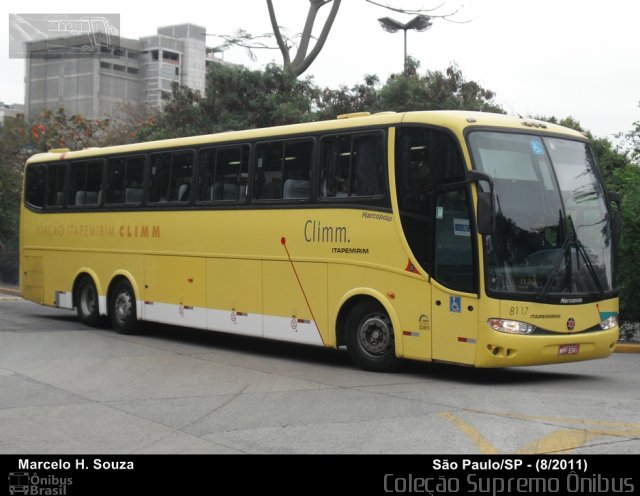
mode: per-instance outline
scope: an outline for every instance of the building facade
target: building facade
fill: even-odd
[[[7,104],[1,101],[0,102],[0,124],[4,123],[6,118],[24,119],[24,115],[25,111],[23,104]]]
[[[68,114],[81,114],[90,119],[101,119],[116,115],[125,103],[144,104],[157,109],[162,107],[162,92],[170,92],[172,83],[176,82],[202,92],[205,88],[206,65],[214,61],[212,50],[206,48],[204,27],[192,23],[158,28],[156,35],[144,37],[138,40],[119,38],[117,43],[108,44],[88,43],[86,37],[79,36],[31,42],[27,44],[25,103],[27,117],[35,117],[45,110],[56,110],[63,105]]]

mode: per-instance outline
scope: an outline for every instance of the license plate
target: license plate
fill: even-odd
[[[575,355],[579,353],[580,344],[567,344],[565,345],[560,345],[558,350],[558,354],[559,356],[570,355]]]

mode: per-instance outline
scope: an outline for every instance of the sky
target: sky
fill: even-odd
[[[404,7],[435,7],[445,2],[435,13],[459,12],[452,18],[467,23],[453,23],[437,18],[428,32],[408,32],[408,53],[420,62],[420,72],[431,70],[443,71],[452,63],[457,64],[466,79],[475,81],[496,93],[495,102],[511,114],[573,117],[598,137],[613,138],[615,134],[631,130],[633,123],[640,120],[640,58],[637,39],[640,2],[625,0],[468,0],[463,4],[458,0],[380,0]],[[139,2],[112,0],[103,4],[73,0],[59,0],[54,4],[40,0],[5,0],[1,8],[3,23],[0,38],[0,101],[23,104],[25,61],[8,59],[8,13],[119,13],[121,35],[130,39],[155,34],[157,27],[190,22],[206,26],[208,46],[217,46],[223,41],[214,34],[232,34],[238,27],[255,34],[271,32],[265,0],[208,1],[194,0]],[[377,19],[385,15],[406,23],[412,16],[391,12],[361,0],[344,0],[323,51],[303,76],[312,76],[317,84],[334,88],[343,84],[349,86],[361,82],[365,74],[377,74],[383,82],[390,74],[403,70],[403,33],[389,34],[380,28]],[[308,7],[308,0],[274,0],[278,21],[292,36],[302,31]],[[231,48],[224,53],[225,60],[258,68],[270,62],[282,62],[279,50],[255,51],[258,61],[252,62],[242,48]],[[318,20],[323,20],[331,7],[325,5]]]

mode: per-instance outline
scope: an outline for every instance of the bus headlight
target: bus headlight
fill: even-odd
[[[535,330],[535,326],[531,324],[523,322],[513,320],[509,320],[494,318],[490,318],[487,322],[489,326],[494,330],[500,332],[512,334],[517,334],[526,335],[531,334]]]
[[[600,322],[600,326],[602,330],[608,330],[613,328],[617,326],[618,324],[618,319],[617,315],[613,315]]]

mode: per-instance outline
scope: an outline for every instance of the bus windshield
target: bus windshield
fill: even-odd
[[[481,131],[469,133],[469,141],[476,168],[493,177],[495,186],[496,230],[494,235],[486,236],[484,243],[486,282],[488,291],[515,294],[524,293],[540,298],[550,295],[566,296],[601,295],[613,289],[613,257],[611,224],[606,206],[604,191],[595,171],[595,164],[587,144],[580,141],[523,134]]]

